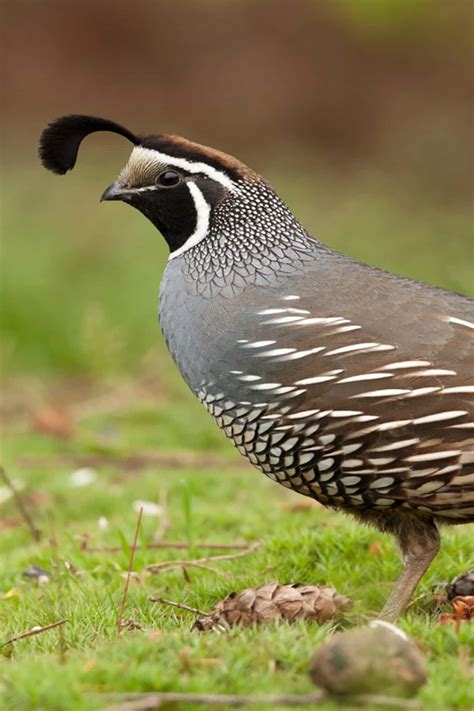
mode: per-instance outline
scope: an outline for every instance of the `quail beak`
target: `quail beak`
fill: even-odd
[[[124,200],[124,194],[128,191],[124,191],[120,186],[117,181],[107,187],[100,197],[100,201]]]

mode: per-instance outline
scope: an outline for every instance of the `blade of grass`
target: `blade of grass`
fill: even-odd
[[[134,538],[130,552],[128,569],[122,598],[119,617],[117,621],[117,636],[119,636],[123,625],[123,618],[129,586],[135,553],[143,512],[143,508],[141,507],[138,515]]]

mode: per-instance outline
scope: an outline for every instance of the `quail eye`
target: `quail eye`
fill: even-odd
[[[180,182],[181,178],[180,174],[175,171],[171,170],[165,170],[158,175],[155,181],[157,185],[164,187],[172,187],[176,186]]]

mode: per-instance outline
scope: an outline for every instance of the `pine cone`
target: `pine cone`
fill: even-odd
[[[283,584],[273,581],[257,588],[248,588],[239,593],[231,593],[217,604],[209,614],[197,620],[193,627],[201,631],[216,630],[226,630],[235,625],[249,626],[272,620],[285,620],[291,622],[299,618],[320,623],[341,617],[342,613],[352,607],[351,599],[339,594],[332,587],[322,587],[315,585]]]

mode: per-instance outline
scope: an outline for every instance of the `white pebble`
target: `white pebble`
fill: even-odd
[[[9,487],[3,486],[0,489],[0,504],[6,501],[14,495],[12,491]],[[23,487],[23,483],[17,480],[12,480],[12,484],[16,491],[20,491]]]
[[[97,476],[96,471],[91,468],[80,468],[71,473],[69,479],[71,486],[78,487],[82,487],[87,486],[91,484],[96,480]]]
[[[164,511],[162,506],[156,503],[147,501],[139,500],[133,501],[133,509],[138,513],[142,508],[144,516],[156,516],[158,517],[162,515]]]

